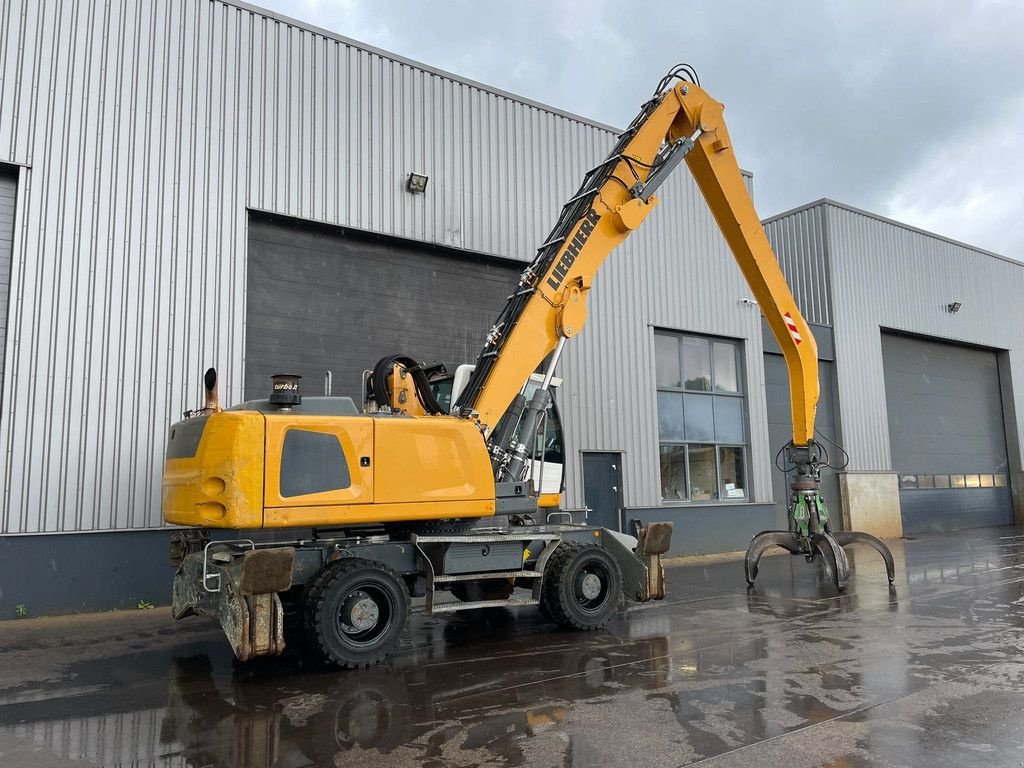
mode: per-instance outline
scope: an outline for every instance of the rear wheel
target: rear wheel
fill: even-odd
[[[622,578],[618,565],[605,549],[597,546],[568,543],[562,543],[552,556],[545,569],[541,601],[542,610],[548,617],[562,625],[582,630],[593,630],[605,625],[617,607],[621,593]]]
[[[345,558],[328,565],[311,583],[306,593],[305,622],[310,643],[326,661],[347,668],[360,668],[374,665],[384,660],[398,644],[410,613],[410,600],[407,586],[393,571],[380,563],[356,558]]]

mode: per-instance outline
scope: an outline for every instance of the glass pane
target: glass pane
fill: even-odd
[[[1003,474],[995,474],[993,477],[994,487],[1007,487],[1007,475]]]
[[[714,441],[714,423],[713,398],[709,395],[694,395],[688,394],[683,396],[685,403],[685,439],[692,441]]]
[[[951,487],[956,488],[965,488],[965,479],[964,475],[950,475],[950,483]]]
[[[718,484],[715,453],[715,447],[708,445],[689,445],[689,466],[691,474],[691,501],[703,501],[714,500],[718,498]]]
[[[680,393],[659,391],[657,395],[658,403],[659,434],[662,441],[681,441],[685,439],[684,431],[683,400],[684,396]]]
[[[713,346],[714,380],[716,391],[731,392],[738,392],[737,359],[736,348],[732,343],[715,342]]]
[[[980,487],[993,487],[993,476],[990,474],[981,474],[980,477]]]
[[[980,487],[980,480],[979,475],[975,474],[970,474],[965,476],[965,487],[971,488],[975,488]]]
[[[290,428],[285,434],[280,467],[280,496],[289,497],[348,488],[351,484],[348,466],[343,453],[339,438],[335,435]]]
[[[686,337],[682,338],[683,351],[683,370],[684,378],[683,385],[685,389],[701,391],[711,391],[711,379],[710,346],[708,340],[699,338]]]
[[[431,389],[435,398],[445,413],[449,413],[451,409],[451,402],[454,380],[454,376],[449,376],[440,379],[436,379],[430,382]]]
[[[686,500],[687,496],[686,484],[686,446],[680,446],[662,445],[660,453],[661,480],[662,498],[666,500]]]
[[[722,482],[723,499],[738,499],[746,497],[745,470],[743,458],[743,449],[738,447],[721,447],[719,451]]]
[[[657,386],[676,387],[681,387],[679,349],[679,338],[662,334],[655,334],[655,357]]]
[[[950,487],[950,479],[948,475],[934,475],[934,484],[935,488],[945,489]]]
[[[715,440],[724,443],[745,443],[743,416],[743,399],[736,397],[714,397],[714,412]]]
[[[931,475],[918,475],[918,488],[934,488],[934,477]]]

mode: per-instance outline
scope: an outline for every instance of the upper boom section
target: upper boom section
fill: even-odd
[[[814,339],[791,294],[745,186],[723,119],[723,107],[693,82],[680,82],[670,88],[668,76],[655,96],[643,106],[639,115],[622,135],[608,158],[587,174],[579,192],[565,205],[552,233],[522,275],[517,289],[494,325],[479,356],[474,374],[457,402],[464,416],[474,412],[485,429],[495,426],[526,381],[561,341],[577,335],[586,321],[586,299],[596,273],[612,250],[643,222],[659,201],[653,192],[684,157],[785,355],[790,376],[795,444],[804,446],[812,437],[818,392],[817,357]]]

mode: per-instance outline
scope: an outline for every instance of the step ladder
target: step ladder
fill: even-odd
[[[535,529],[519,531],[503,530],[468,534],[432,535],[411,534],[410,541],[421,555],[426,565],[426,579],[425,612],[432,615],[450,613],[477,608],[534,606],[539,604],[543,574],[547,561],[561,542],[561,534],[541,531]],[[544,542],[544,548],[531,568],[524,563],[520,569],[489,570],[454,573],[444,573],[445,555],[450,545],[511,543],[521,543],[524,549],[530,542]],[[477,581],[486,579],[512,579],[532,582],[532,595],[528,598],[511,596],[507,599],[470,601],[457,600],[440,602],[434,601],[439,585]]]

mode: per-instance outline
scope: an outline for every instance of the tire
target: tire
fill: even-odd
[[[410,599],[407,585],[394,571],[377,562],[356,558],[344,558],[328,565],[310,582],[305,599],[305,624],[309,645],[328,663],[351,669],[373,666],[384,660],[395,648],[407,623],[410,611]]]
[[[588,631],[603,627],[617,608],[621,595],[622,578],[617,562],[600,546],[563,543],[552,556],[545,569],[541,600],[541,607],[544,614],[557,623],[577,630]]]
[[[477,581],[457,583],[453,585],[451,591],[453,595],[461,601],[468,602],[499,600],[506,600],[513,594],[515,584],[513,579],[485,579]]]

